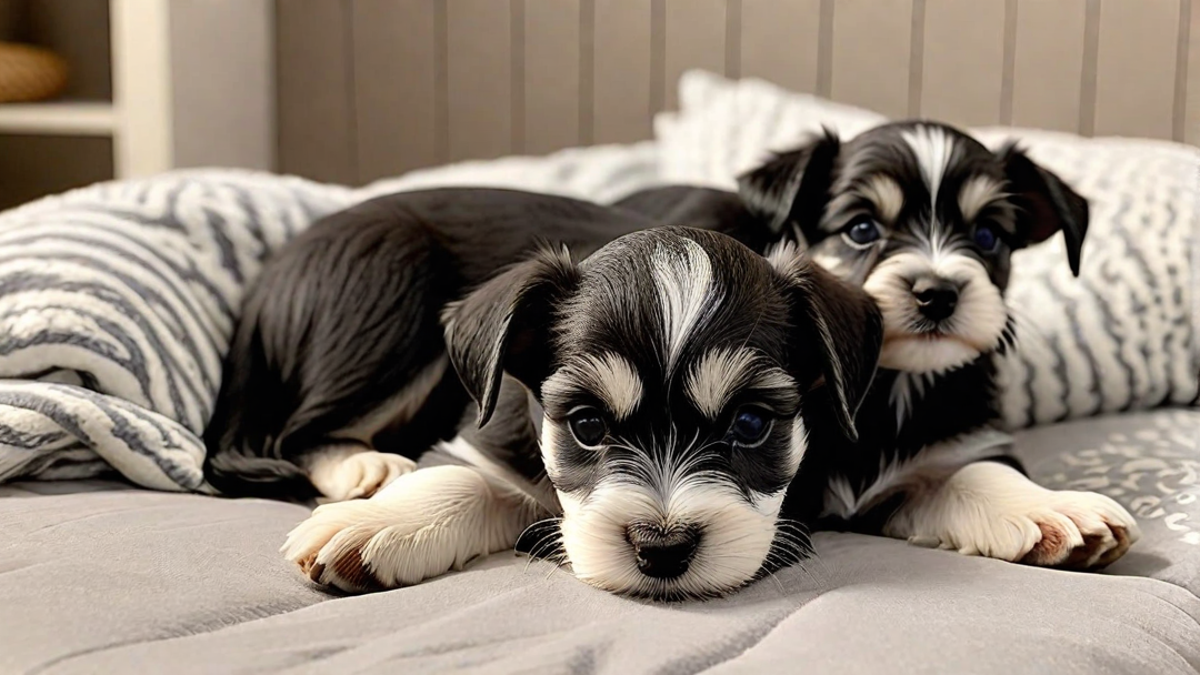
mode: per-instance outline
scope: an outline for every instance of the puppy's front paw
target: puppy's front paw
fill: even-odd
[[[513,517],[510,503],[498,498],[485,480],[473,468],[446,466],[425,469],[408,474],[370,499],[323,504],[289,534],[281,552],[315,582],[355,594],[416,584],[462,566],[471,559],[511,546],[516,536],[509,531],[522,525]]]
[[[342,501],[371,496],[398,478],[416,470],[415,461],[399,455],[374,451],[355,450],[349,453],[332,450],[314,459],[309,470],[310,478],[314,485],[325,497],[325,501]]]
[[[1104,495],[1088,492],[1055,492],[1046,490],[1043,499],[1031,502],[1019,501],[991,505],[984,509],[966,509],[947,518],[936,532],[919,533],[910,537],[910,542],[919,545],[932,545],[970,555],[978,555],[1038,566],[1085,570],[1101,568],[1119,559],[1140,536],[1140,531],[1133,517],[1117,503]]]
[[[1053,491],[1036,485],[1023,475],[1006,466],[991,462],[980,462],[963,468],[926,502],[902,515],[897,524],[908,528],[910,543],[955,550],[967,555],[977,555],[1040,566],[1074,569],[1094,569],[1104,567],[1121,557],[1141,535],[1136,521],[1124,508],[1107,496],[1090,492]]]
[[[1048,508],[1034,512],[1028,516],[1038,527],[1039,533],[1036,543],[1020,558],[1020,562],[1032,565],[1073,569],[1090,569],[1101,568],[1119,559],[1140,536],[1140,531],[1131,514],[1109,497],[1094,492],[1052,492],[1055,498]]]

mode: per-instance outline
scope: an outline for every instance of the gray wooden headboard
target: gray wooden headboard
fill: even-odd
[[[675,107],[675,83],[682,71],[698,66],[733,77],[758,76],[790,88],[877,110],[894,117],[927,116],[965,125],[1009,124],[1071,131],[1089,135],[1130,135],[1200,143],[1200,0],[276,0],[279,170],[349,184],[449,161],[514,154],[541,154],[561,147],[650,139],[653,113]]]

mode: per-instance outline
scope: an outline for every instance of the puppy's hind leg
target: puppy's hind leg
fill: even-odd
[[[979,461],[963,467],[930,493],[917,497],[892,516],[883,531],[890,536],[907,538],[913,543],[934,545],[969,555],[978,555],[1039,566],[1085,569],[1101,568],[1119,559],[1140,536],[1138,524],[1125,509],[1109,497],[1093,492],[1055,491],[1037,485],[1012,467],[992,461]]]
[[[334,502],[369,497],[398,478],[416,469],[416,462],[406,457],[395,454],[378,452],[356,441],[334,441],[309,451],[302,459],[303,466],[313,484],[322,495],[321,502]]]
[[[448,359],[443,355],[424,369],[395,395],[385,400],[373,410],[357,418],[354,422],[318,441],[310,443],[300,456],[300,462],[313,484],[323,496],[322,502],[347,500],[370,496],[401,476],[417,469],[414,460],[397,452],[378,451],[380,440],[385,446],[416,444],[420,450],[436,441],[437,437],[422,437],[417,428],[428,429],[427,417],[453,415],[460,406],[456,399],[450,407],[441,404],[446,390],[458,390],[458,384],[444,380],[455,376],[448,372]]]
[[[281,552],[316,583],[355,593],[412,585],[461,567],[474,558],[513,547],[521,532],[545,514],[536,501],[510,484],[467,466],[437,466],[410,473],[396,480],[369,499],[322,505],[290,533]]]

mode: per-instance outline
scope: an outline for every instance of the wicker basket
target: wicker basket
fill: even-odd
[[[62,58],[47,50],[21,44],[0,42],[0,103],[36,101],[52,97],[62,92],[67,82],[67,66]]]

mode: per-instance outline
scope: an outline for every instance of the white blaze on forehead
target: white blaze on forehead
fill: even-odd
[[[758,354],[749,348],[720,348],[705,353],[695,364],[688,374],[685,385],[687,395],[701,412],[711,419],[718,416],[735,393],[744,388],[751,387],[767,389],[792,389],[796,387],[794,380],[781,369],[763,364]]]
[[[973,221],[985,207],[994,202],[1007,196],[1002,183],[992,177],[979,175],[970,178],[964,182],[959,192],[958,201],[964,221],[969,222]]]
[[[901,133],[902,138],[909,146],[915,157],[926,185],[930,193],[931,213],[936,207],[939,189],[953,154],[955,140],[943,128],[923,125],[919,125],[914,128]]]
[[[635,411],[643,395],[643,384],[633,365],[624,358],[611,352],[598,355],[587,355],[564,366],[554,373],[543,385],[543,393],[571,390],[582,387],[602,400],[617,420],[625,419]]]
[[[662,311],[667,366],[669,370],[674,366],[683,347],[702,315],[709,301],[713,277],[712,264],[707,254],[699,244],[684,237],[678,246],[659,245],[655,249],[651,258],[654,280]]]

